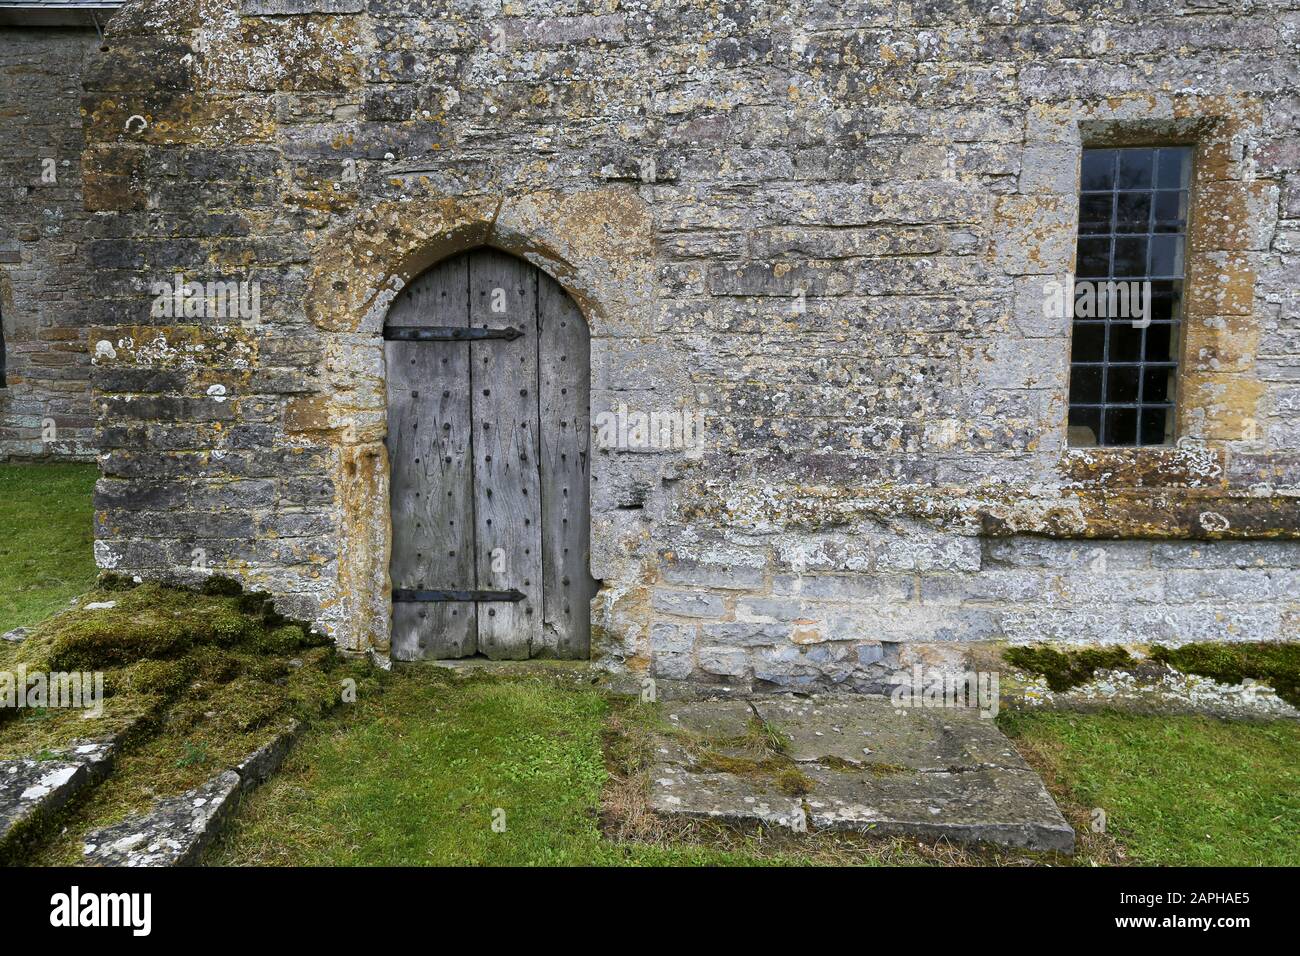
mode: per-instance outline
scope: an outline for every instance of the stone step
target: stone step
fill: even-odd
[[[1073,853],[1075,835],[1041,781],[992,721],[968,709],[897,707],[889,698],[863,695],[788,696],[666,704],[669,721],[680,731],[662,740],[651,775],[651,806],[659,813],[743,823],[941,840]],[[779,752],[763,749],[756,727],[784,744]]]
[[[83,863],[90,866],[176,866],[194,863],[204,849],[224,826],[241,797],[264,782],[279,766],[291,748],[299,729],[296,722],[292,722],[270,741],[233,768],[217,774],[200,786],[177,796],[158,800],[149,812],[91,832],[84,840]]]
[[[192,863],[224,823],[231,812],[240,790],[240,776],[233,770],[226,770],[201,785],[179,796],[159,800],[150,812],[92,832],[84,840],[83,863],[93,866],[168,866]]]
[[[108,773],[117,750],[117,738],[105,740],[76,742],[42,757],[23,758],[0,761],[0,859],[2,859],[24,830],[39,820],[55,813],[82,790],[97,783]]]

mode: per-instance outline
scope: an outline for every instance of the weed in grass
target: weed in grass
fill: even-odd
[[[760,748],[774,754],[787,754],[790,746],[789,736],[775,724],[755,717],[750,720],[751,735],[758,737]]]
[[[776,775],[775,780],[777,787],[784,793],[791,796],[802,796],[811,793],[815,786],[815,782],[796,767],[789,767],[779,771]]]
[[[187,741],[183,743],[184,751],[182,755],[176,762],[177,768],[183,768],[207,764],[210,760],[206,742],[194,743]]]

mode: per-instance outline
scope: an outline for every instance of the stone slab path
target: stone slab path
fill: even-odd
[[[1040,779],[992,722],[972,710],[933,708],[896,708],[889,698],[857,695],[817,695],[666,703],[665,710],[672,729],[663,735],[651,775],[651,806],[659,813],[783,827],[908,836],[966,844],[987,843],[1030,849],[1073,853],[1074,834]]]

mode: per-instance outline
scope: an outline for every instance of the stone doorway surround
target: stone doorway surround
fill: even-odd
[[[389,468],[384,442],[386,431],[385,365],[382,326],[390,304],[407,283],[438,261],[478,246],[494,247],[525,260],[553,276],[577,304],[591,331],[592,406],[610,386],[611,355],[630,340],[641,343],[655,335],[654,231],[649,208],[633,189],[614,187],[564,195],[550,191],[510,197],[441,198],[418,195],[422,187],[413,176],[412,196],[370,207],[345,225],[315,238],[319,253],[310,268],[306,312],[326,340],[323,388],[292,403],[285,416],[286,432],[332,444],[342,522],[337,603],[325,611],[339,647],[388,659],[391,618]],[[596,579],[635,580],[619,542],[627,519],[600,495],[605,462],[593,456],[591,572]],[[609,616],[621,614],[620,595],[601,592],[593,604],[593,633],[611,626]]]

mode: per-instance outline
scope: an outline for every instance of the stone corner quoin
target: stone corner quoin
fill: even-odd
[[[1277,1],[1239,17],[1192,4],[1108,11],[1072,2],[989,12],[930,4],[837,9],[811,4],[622,3],[585,14],[546,0],[497,16],[479,3],[394,0],[253,0],[218,8],[196,0],[127,0],[99,41],[0,29],[5,101],[23,64],[43,63],[0,140],[31,181],[23,203],[0,199],[0,288],[10,384],[0,391],[0,448],[6,456],[99,454],[95,554],[102,569],[185,582],[223,573],[275,594],[282,612],[316,622],[348,650],[389,653],[393,580],[391,378],[382,331],[403,291],[435,263],[486,245],[523,261],[557,281],[590,329],[588,443],[592,657],[635,674],[772,687],[878,691],[911,666],[960,667],[971,642],[1128,643],[1293,640],[1300,615],[1300,110],[1300,13]],[[1075,447],[1070,439],[1071,321],[1044,309],[1045,289],[1075,272],[1082,149],[1155,143],[1193,147],[1174,431],[1164,447]],[[43,186],[41,159],[18,144],[47,143],[65,179]],[[45,418],[67,440],[44,441]]]

